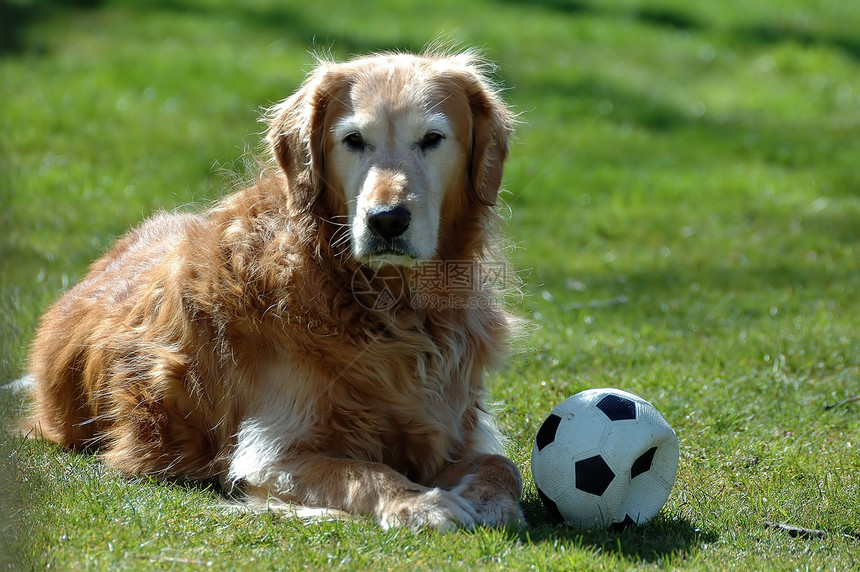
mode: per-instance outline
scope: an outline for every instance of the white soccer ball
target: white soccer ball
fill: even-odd
[[[553,409],[538,431],[533,446],[531,462],[532,474],[540,498],[553,515],[571,525],[583,528],[596,528],[614,525],[624,526],[645,524],[657,514],[668,498],[676,477],[679,459],[679,445],[675,432],[653,405],[638,396],[613,388],[603,388],[583,391],[567,399]]]

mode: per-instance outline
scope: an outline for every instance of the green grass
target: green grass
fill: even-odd
[[[449,534],[384,532],[368,521],[302,524],[288,519],[228,513],[218,508],[219,494],[201,487],[122,479],[92,457],[71,454],[40,442],[5,437],[0,448],[0,563],[15,568],[178,569],[393,568],[620,569],[658,567],[682,569],[849,569],[860,560],[860,404],[823,407],[860,392],[860,44],[860,4],[839,0],[688,3],[677,0],[579,0],[383,3],[193,0],[115,1],[4,0],[0,10],[0,383],[20,376],[39,315],[124,230],[156,210],[207,204],[233,185],[230,175],[259,144],[259,109],[291,93],[310,65],[309,48],[329,50],[337,57],[389,48],[419,49],[438,36],[484,49],[500,66],[499,77],[522,120],[505,181],[513,259],[524,279],[526,294],[516,307],[532,324],[506,370],[489,378],[491,398],[504,403],[500,418],[514,459],[526,475],[525,507],[531,525],[523,530],[481,530]],[[579,531],[551,524],[530,482],[529,457],[534,432],[553,405],[581,389],[612,385],[636,392],[656,404],[680,435],[681,461],[677,483],[663,512],[648,526],[617,533]],[[769,520],[827,531],[824,539],[795,538],[764,525]],[[7,420],[22,408],[19,400],[4,394],[0,411]]]

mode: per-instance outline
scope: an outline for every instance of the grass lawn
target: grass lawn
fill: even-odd
[[[527,483],[523,501],[530,524],[526,529],[464,531],[446,535],[380,530],[369,520],[304,524],[289,519],[228,513],[217,508],[218,494],[205,488],[122,478],[94,459],[6,434],[0,441],[0,564],[16,569],[287,569],[292,568],[481,569],[850,569],[860,563],[860,402],[825,408],[860,391],[860,3],[841,0],[680,1],[598,0],[379,2],[320,2],[196,0],[0,0],[0,384],[18,378],[26,368],[26,351],[41,313],[118,235],[156,210],[200,207],[224,193],[260,140],[259,110],[293,92],[310,64],[313,46],[341,58],[378,49],[419,49],[439,36],[485,49],[522,120],[505,179],[512,258],[525,283],[525,296],[513,303],[532,324],[506,369],[489,377],[490,398],[501,403],[500,422]],[[539,502],[529,472],[530,441],[551,407],[581,389],[616,385],[654,402],[677,432],[682,447],[678,480],[666,506],[650,525],[620,532],[576,530],[553,524]],[[21,410],[20,398],[0,394],[0,413],[8,420]],[[767,521],[824,531],[823,535],[795,538]]]

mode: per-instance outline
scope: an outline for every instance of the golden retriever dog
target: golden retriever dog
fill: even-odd
[[[432,53],[424,55],[382,54],[342,63],[321,61],[295,94],[268,110],[266,143],[272,157],[252,184],[223,199],[204,214],[158,214],[120,240],[44,315],[32,349],[29,367],[34,386],[34,433],[71,449],[97,451],[107,464],[124,474],[215,481],[252,499],[373,516],[383,527],[436,528],[499,526],[521,522],[521,474],[502,453],[501,438],[484,403],[483,374],[502,360],[512,320],[500,302],[495,207],[514,119],[474,55]]]

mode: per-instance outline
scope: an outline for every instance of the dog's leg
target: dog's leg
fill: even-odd
[[[469,503],[454,492],[440,488],[426,487],[412,482],[403,475],[384,464],[310,454],[287,461],[268,472],[269,478],[258,484],[246,481],[245,489],[251,496],[261,500],[271,497],[309,507],[322,507],[341,510],[358,515],[372,515],[384,528],[403,527],[417,530],[425,527],[446,530],[461,527],[471,528],[477,521],[478,515]]]
[[[508,524],[526,524],[519,502],[522,489],[522,476],[512,461],[500,455],[481,455],[467,460],[450,464],[432,481],[433,485],[452,492],[468,501],[478,514],[477,523],[488,526],[504,526]]]

